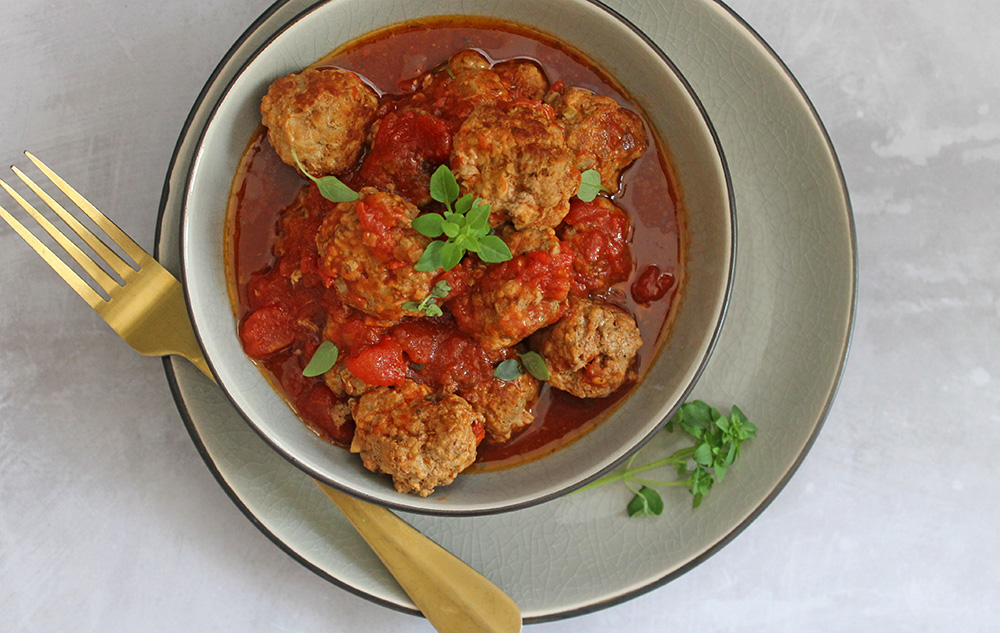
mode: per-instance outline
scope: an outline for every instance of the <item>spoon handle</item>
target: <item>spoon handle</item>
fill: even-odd
[[[385,508],[357,499],[317,482],[319,486],[354,526],[427,619],[439,633],[516,633],[521,631],[521,614],[513,600],[479,573]]]

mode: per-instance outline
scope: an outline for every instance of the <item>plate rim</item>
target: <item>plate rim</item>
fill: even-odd
[[[859,270],[857,238],[854,214],[842,166],[829,133],[807,93],[783,60],[753,27],[722,0],[696,0],[707,5],[716,5],[766,53],[793,87],[823,139],[826,153],[832,162],[843,200],[849,239],[851,271],[847,326],[836,370],[821,412],[802,449],[778,482],[760,503],[736,526],[697,556],[655,580],[604,599],[560,611],[523,618],[525,625],[555,621],[591,613],[626,602],[663,586],[701,564],[738,536],[769,507],[795,474],[810,451],[826,422],[841,385],[852,344],[857,312]],[[214,477],[232,501],[257,529],[289,556],[322,578],[351,593],[380,606],[422,617],[420,611],[367,592],[330,574],[293,550],[261,521],[228,484],[201,440],[182,394],[175,369],[172,357],[164,357],[162,361],[170,390],[183,422],[198,452]],[[277,12],[294,0],[275,0],[239,37],[216,66],[199,93],[182,127],[168,166],[158,211],[154,241],[154,257],[159,259],[163,236],[163,220],[171,194],[171,176],[175,173],[182,149],[195,119],[213,85],[239,50],[252,35]]]

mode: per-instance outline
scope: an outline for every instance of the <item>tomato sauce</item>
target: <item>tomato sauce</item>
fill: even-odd
[[[280,160],[261,131],[249,144],[234,182],[228,215],[227,252],[231,296],[241,329],[264,332],[252,337],[261,347],[251,355],[266,358],[258,362],[312,430],[328,441],[347,446],[354,429],[350,423],[337,427],[329,422],[329,409],[339,401],[322,379],[301,376],[304,364],[324,338],[323,326],[327,314],[339,314],[337,330],[325,334],[338,345],[352,374],[372,384],[395,384],[405,378],[434,383],[468,383],[492,374],[493,365],[474,341],[453,327],[452,317],[406,319],[389,329],[371,325],[331,298],[317,272],[315,233],[323,216],[307,212],[279,221],[279,211],[292,204],[308,182]],[[410,22],[353,43],[316,64],[347,68],[362,77],[383,96],[413,91],[413,79],[431,70],[461,50],[476,49],[495,62],[522,57],[539,63],[551,84],[559,81],[609,96],[634,111],[641,112],[612,79],[575,52],[547,36],[500,21],[469,18],[458,24],[448,19]],[[648,150],[624,172],[614,203],[628,213],[631,227],[596,213],[586,204],[567,217],[580,223],[612,223],[628,242],[632,257],[609,272],[619,282],[605,293],[608,299],[634,313],[644,342],[637,361],[640,378],[652,361],[667,326],[680,275],[681,247],[677,188],[664,149],[650,133]],[[550,453],[590,430],[627,395],[635,384],[627,384],[607,398],[582,400],[545,386],[533,410],[535,421],[505,444],[480,443],[476,469],[502,468]],[[359,170],[343,179],[355,187],[359,179],[371,182],[407,182],[430,163],[440,164],[450,151],[450,135],[433,116],[422,126],[396,127],[388,114]],[[620,247],[584,236],[576,250],[586,256]],[[462,292],[462,265],[445,274],[457,293]],[[274,257],[280,221],[284,222],[283,259]],[[302,342],[302,349],[267,352],[282,349],[293,335]],[[287,277],[296,266],[303,276],[293,287]],[[263,308],[280,303],[286,308],[284,317]],[[322,209],[325,202],[316,201],[312,208]],[[399,117],[418,116],[406,110]],[[382,108],[392,110],[391,98]]]

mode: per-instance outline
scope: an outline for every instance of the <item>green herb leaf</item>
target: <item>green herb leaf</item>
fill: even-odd
[[[487,233],[490,227],[489,222],[489,217],[491,210],[491,205],[483,204],[481,199],[477,199],[475,205],[471,206],[466,215],[466,219],[469,226],[478,229],[486,228]]]
[[[436,300],[447,296],[451,291],[451,286],[447,281],[443,280],[437,282],[431,290],[427,297],[419,302],[411,301],[405,303],[401,306],[403,310],[418,312],[423,312],[426,316],[433,317],[441,316],[443,312],[436,302]]]
[[[318,347],[310,360],[302,372],[302,375],[306,377],[313,377],[321,375],[330,370],[336,362],[340,351],[332,341],[323,341]]]
[[[739,460],[742,444],[756,435],[758,430],[738,407],[733,406],[728,417],[701,401],[693,401],[682,405],[664,427],[664,432],[670,433],[680,430],[689,436],[692,444],[678,449],[670,456],[639,466],[632,465],[637,455],[632,456],[623,471],[603,477],[585,486],[581,490],[602,485],[614,481],[622,481],[635,493],[632,482],[644,484],[627,507],[629,516],[645,516],[658,513],[653,498],[647,491],[648,485],[685,486],[691,493],[693,509],[699,507],[714,486],[724,480],[732,465]],[[639,477],[640,473],[670,467],[678,479],[670,481],[654,481]]]
[[[413,220],[412,227],[418,232],[427,237],[436,238],[443,234],[443,226],[444,220],[443,216],[437,213],[424,213]]]
[[[317,178],[310,174],[300,162],[294,150],[295,149],[291,149],[293,158],[297,166],[302,173],[316,184],[321,195],[328,200],[335,202],[350,202],[358,199],[359,195],[336,177],[332,176],[326,176]]]
[[[413,268],[420,272],[431,272],[436,270],[442,268],[442,263],[441,252],[445,244],[443,241],[433,241],[429,243],[421,257]]]
[[[465,249],[461,248],[454,241],[449,241],[444,243],[441,249],[441,266],[446,271],[450,270],[456,266],[461,260],[465,253]]]
[[[512,254],[509,248],[500,237],[493,235],[488,235],[478,240],[478,249],[477,254],[484,262],[491,263],[498,263],[512,259]]]
[[[458,223],[446,221],[442,223],[443,234],[450,238],[455,238],[459,235],[461,227]]]
[[[548,369],[543,357],[535,351],[529,351],[519,355],[520,360],[527,372],[540,381],[545,381],[549,380],[550,376]]]
[[[509,381],[516,380],[523,372],[520,362],[516,359],[506,359],[498,364],[494,372],[494,376],[500,380]]]
[[[451,210],[451,204],[459,197],[459,186],[454,175],[446,165],[441,165],[430,178],[430,194],[433,199],[444,204]]]
[[[657,491],[644,485],[635,495],[626,508],[630,517],[657,516],[662,514],[664,507],[664,503],[661,497]]]
[[[581,200],[585,202],[592,202],[601,191],[609,191],[601,183],[600,173],[593,169],[588,169],[581,173],[581,180],[576,196]]]
[[[430,296],[434,298],[442,298],[447,297],[451,293],[452,289],[449,283],[445,280],[440,280],[431,288]]]
[[[476,252],[485,263],[505,262],[513,257],[510,250],[501,238],[490,234],[490,206],[478,198],[474,199],[470,193],[459,198],[459,186],[454,174],[443,164],[431,176],[431,192],[432,198],[446,205],[447,211],[442,214],[424,214],[415,219],[412,226],[423,235],[434,238],[444,235],[446,239],[430,243],[415,268],[423,273],[442,268],[446,271],[457,265],[467,252]]]
[[[473,205],[473,194],[468,193],[458,199],[455,203],[454,208],[456,213],[461,214],[467,214]]]

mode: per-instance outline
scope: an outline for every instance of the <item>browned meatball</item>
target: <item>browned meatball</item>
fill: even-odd
[[[534,335],[529,342],[530,347],[544,356],[550,374],[549,385],[583,398],[608,396],[622,385],[626,380],[634,377],[633,361],[642,343],[640,333],[633,317],[619,307],[587,298],[573,297],[570,301],[569,311],[555,325]]]
[[[483,416],[475,411],[464,399],[454,395],[438,400],[433,399],[430,388],[409,381],[395,389],[380,387],[363,394],[352,407],[356,428],[350,451],[360,454],[365,467],[374,472],[386,473],[392,477],[396,490],[401,493],[414,492],[422,496],[430,495],[436,487],[451,484],[457,475],[474,462],[478,441],[482,436]]]
[[[473,271],[473,278],[471,289],[449,301],[448,305],[460,329],[473,337],[487,350],[498,350],[515,344],[537,330],[558,320],[568,307],[565,301],[572,283],[572,253],[556,238],[553,229],[538,230],[530,229],[511,233],[505,239],[513,255],[511,260],[482,267]]]
[[[554,107],[560,120],[565,124],[567,145],[574,154],[575,165],[581,171],[593,168],[600,173],[602,185],[614,194],[619,190],[620,173],[643,153],[649,144],[641,118],[637,114],[619,106],[614,99],[577,88],[568,88],[561,92],[552,91],[544,99]]]
[[[502,443],[508,441],[513,433],[531,424],[534,418],[530,408],[538,398],[540,385],[538,381],[529,374],[523,374],[513,381],[504,381],[495,378],[477,383],[471,388],[459,394],[469,402],[473,409],[484,416],[486,440],[493,443]]]
[[[511,99],[525,98],[538,100],[543,98],[549,87],[548,81],[538,64],[524,59],[513,59],[495,64],[492,69],[500,78],[510,95]]]
[[[395,107],[426,112],[445,121],[453,133],[462,122],[477,106],[492,105],[509,101],[511,96],[500,76],[490,68],[490,61],[477,51],[467,50],[456,54],[443,66],[418,78],[413,85],[414,92],[399,101]]]
[[[326,384],[333,393],[339,397],[344,398],[349,396],[354,397],[362,395],[374,387],[352,374],[346,366],[343,358],[339,358],[332,368],[324,373],[323,377]]]
[[[477,108],[465,121],[454,137],[451,165],[464,191],[481,198],[492,207],[491,224],[498,226],[509,219],[517,229],[556,227],[569,210],[569,200],[579,189],[580,173],[573,163],[573,157],[566,145],[565,130],[555,119],[552,109],[541,101],[519,100],[501,106]]]
[[[629,245],[631,234],[631,224],[627,214],[604,196],[597,196],[593,201],[587,202],[574,198],[571,203],[570,210],[559,229],[559,237],[567,243],[574,254],[574,273],[576,290],[581,294],[605,288],[628,279],[633,266],[632,254]]]
[[[419,212],[416,206],[394,194],[363,188],[357,201],[337,204],[322,222],[317,235],[320,272],[328,286],[333,287],[344,304],[368,314],[377,324],[388,325],[413,312],[404,311],[402,306],[409,301],[419,302],[429,294],[434,273],[414,271],[414,267],[430,240],[413,229],[410,225]]]
[[[378,98],[375,92],[353,73],[334,68],[310,69],[278,79],[272,83],[261,103],[262,120],[268,131],[268,139],[282,160],[289,165],[296,165],[291,150],[310,174],[341,174],[353,168],[360,156],[378,105]]]

